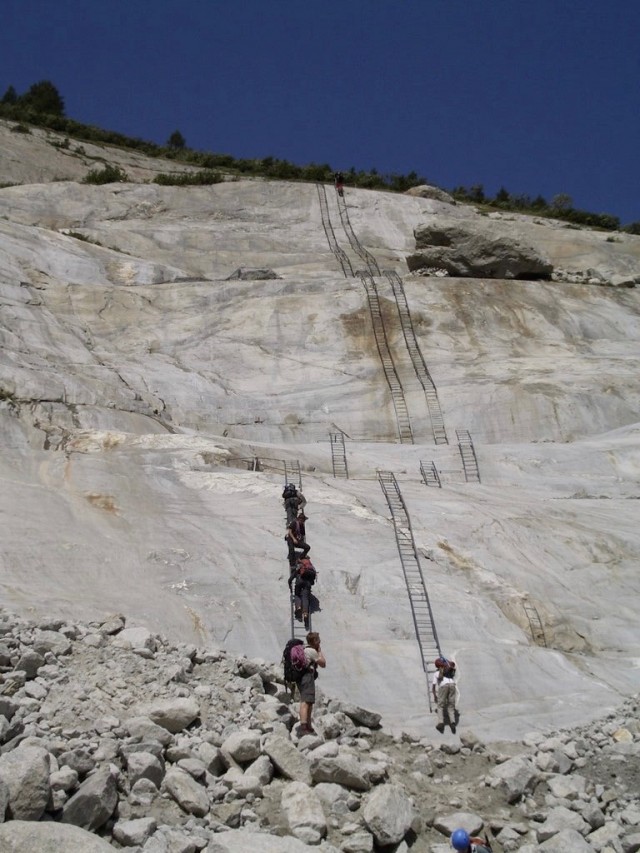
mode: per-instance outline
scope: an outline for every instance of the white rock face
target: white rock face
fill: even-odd
[[[0,182],[24,182],[0,191],[0,507],[5,523],[1,605],[96,623],[86,645],[101,643],[100,626],[120,620],[178,640],[277,662],[290,625],[281,495],[284,466],[300,461],[307,500],[307,532],[319,578],[314,590],[323,609],[313,615],[328,661],[317,688],[381,715],[384,723],[436,738],[398,550],[375,471],[395,471],[405,499],[443,650],[459,664],[461,726],[489,740],[581,722],[636,690],[638,561],[637,484],[640,478],[640,311],[639,288],[407,276],[406,257],[415,251],[414,229],[444,214],[464,222],[480,218],[471,208],[418,197],[347,189],[345,197],[353,231],[381,268],[402,275],[416,338],[437,390],[450,444],[435,446],[426,398],[408,356],[392,289],[386,276],[375,276],[390,347],[405,393],[415,444],[400,444],[393,402],[382,368],[364,288],[358,278],[345,278],[327,242],[314,185],[246,180],[190,189],[131,183],[97,187],[76,183],[93,165],[50,146],[40,131],[22,139],[0,121],[0,147],[15,153],[0,168]],[[571,229],[560,223],[502,214],[496,225],[548,257],[554,267],[599,283],[634,280],[640,266],[640,238]],[[482,483],[465,482],[455,429],[471,430]],[[349,479],[334,478],[328,436],[338,428],[346,432]],[[165,167],[134,155],[112,154],[135,180],[145,180]],[[328,206],[339,245],[360,269],[331,195]],[[225,281],[238,268],[273,270],[279,279]],[[419,465],[434,460],[443,489],[425,487]],[[58,646],[38,653],[46,657],[65,653],[63,634]],[[543,632],[529,620],[532,605],[539,616]]]

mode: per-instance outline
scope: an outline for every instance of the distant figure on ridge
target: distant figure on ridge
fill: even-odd
[[[334,176],[334,181],[336,190],[339,196],[343,197],[344,193],[344,177],[342,172],[336,172]]]

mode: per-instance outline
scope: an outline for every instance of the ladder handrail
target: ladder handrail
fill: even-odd
[[[435,669],[435,662],[428,656],[427,652],[435,653],[439,658],[442,654],[429,597],[413,535],[409,513],[393,472],[378,470],[378,479],[391,513],[398,550],[409,597],[411,611],[422,664],[427,680],[427,689],[430,711],[432,707],[431,682]],[[426,605],[427,618],[420,619],[417,611],[419,605]],[[409,564],[410,560],[416,563],[414,569]],[[415,588],[420,586],[419,593]]]
[[[384,274],[391,285],[406,346],[416,375],[424,390],[432,426],[435,444],[448,443],[444,420],[438,396],[436,387],[418,343],[403,283],[399,275],[394,270],[384,270]]]
[[[352,249],[366,264],[368,272],[372,275],[380,275],[380,269],[376,260],[373,255],[364,248],[358,239],[351,225],[346,202],[344,194],[341,195],[336,188],[336,198],[341,222],[346,235]]]
[[[413,443],[414,441],[408,409],[402,385],[390,349],[376,286],[373,277],[364,271],[357,271],[366,292],[377,348],[391,395],[396,415],[399,436],[401,442]]]
[[[345,252],[338,244],[330,218],[325,185],[316,182],[316,187],[320,204],[321,217],[324,231],[331,250],[341,265],[344,276],[348,278],[354,276],[353,268],[349,259]]]

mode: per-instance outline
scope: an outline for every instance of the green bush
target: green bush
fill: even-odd
[[[11,127],[11,132],[18,133],[26,134],[30,134],[31,132],[29,127],[23,124],[17,124]]]
[[[210,169],[206,169],[199,172],[191,173],[173,174],[161,173],[157,174],[153,180],[154,183],[166,186],[195,186],[216,184],[222,182],[224,179],[220,173]]]
[[[91,170],[84,178],[82,182],[86,184],[95,184],[99,185],[117,182],[126,182],[128,179],[127,173],[119,167],[107,164],[102,170]]]

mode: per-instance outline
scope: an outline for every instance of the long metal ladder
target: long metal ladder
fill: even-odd
[[[458,446],[461,457],[466,482],[480,482],[480,474],[475,450],[471,436],[468,430],[456,430],[456,434],[458,442]]]
[[[372,275],[380,275],[380,269],[374,256],[363,247],[352,228],[349,216],[345,196],[336,191],[336,197],[341,223],[351,247],[356,254],[363,260],[367,267],[368,272]]]
[[[538,611],[534,605],[527,601],[523,601],[523,608],[527,617],[533,641],[538,645],[547,647],[546,637],[543,624]]]
[[[405,395],[389,347],[376,286],[372,276],[365,272],[359,270],[358,274],[367,294],[369,307],[373,325],[375,339],[387,382],[389,386],[396,415],[399,435],[401,443],[413,443],[413,435]]]
[[[347,463],[345,442],[344,437],[344,433],[340,432],[329,432],[331,449],[333,474],[334,478],[344,478],[349,479],[348,465]]]
[[[316,187],[319,199],[322,223],[330,248],[340,264],[344,275],[348,278],[354,276],[354,272],[350,260],[342,248],[338,245],[330,218],[326,193],[326,187],[322,184],[316,182]]]
[[[420,461],[420,469],[423,481],[426,486],[435,486],[439,488],[442,488],[441,480],[434,461],[432,461],[427,465],[422,461]]]
[[[402,280],[396,272],[391,270],[385,270],[384,274],[390,283],[394,296],[405,341],[416,375],[424,390],[431,421],[435,444],[444,444],[448,443],[444,420],[435,385],[418,344]]]
[[[435,669],[435,659],[441,656],[441,650],[426,586],[413,536],[409,515],[394,473],[387,471],[378,471],[378,479],[390,509],[393,522],[398,550],[409,597],[416,636],[418,642],[423,669],[427,678],[427,689],[430,711],[432,708],[431,682]]]

